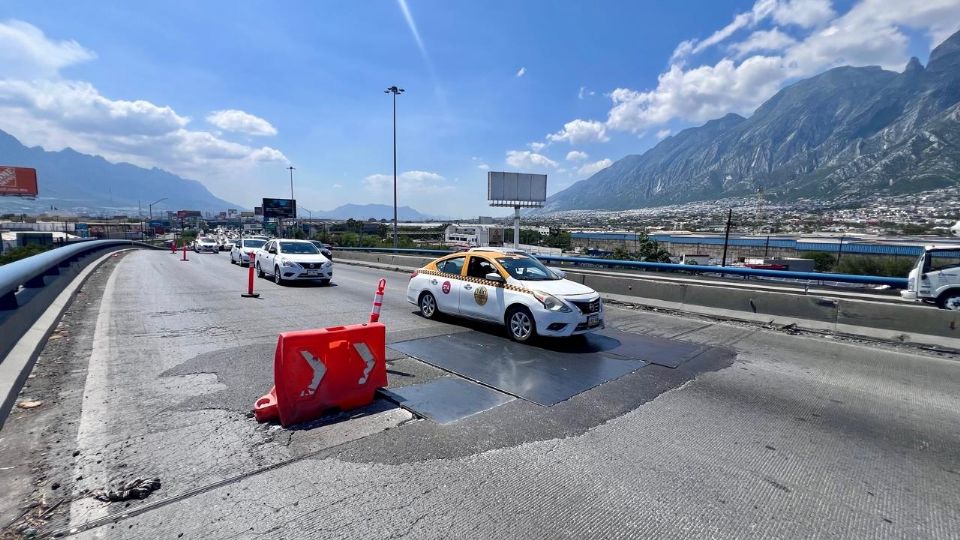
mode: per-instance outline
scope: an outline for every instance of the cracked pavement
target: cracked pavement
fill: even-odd
[[[281,287],[258,279],[259,301],[239,298],[247,271],[230,265],[225,255],[191,255],[188,264],[165,252],[128,253],[98,270],[64,319],[65,337],[48,343],[24,395],[46,399],[44,407],[11,415],[0,437],[0,481],[14,489],[0,501],[5,524],[31,499],[47,508],[64,495],[70,500],[46,514],[45,529],[87,538],[160,537],[210,538],[375,537],[757,537],[954,537],[960,528],[960,365],[952,355],[824,337],[795,336],[761,328],[610,307],[608,321],[619,329],[729,349],[733,356],[693,360],[674,371],[653,365],[546,409],[521,399],[444,427],[419,419],[387,402],[290,430],[257,423],[245,413],[271,383],[272,350],[278,331],[365,321],[377,278],[386,274],[388,285],[382,317],[392,341],[470,330],[471,324],[423,321],[403,299],[407,275],[338,264],[333,287]],[[138,476],[162,478],[163,487],[142,501],[108,504],[93,500],[88,492]],[[451,375],[388,351],[391,387]]]

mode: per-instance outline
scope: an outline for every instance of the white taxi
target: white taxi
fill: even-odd
[[[519,342],[525,342],[537,335],[556,337],[563,337],[590,332],[604,327],[604,309],[599,294],[589,287],[563,278],[562,272],[547,268],[536,259],[522,252],[493,248],[476,248],[464,253],[457,253],[442,257],[417,270],[412,274],[407,291],[407,301],[418,306],[422,315],[429,319],[436,317],[438,313],[460,316],[504,324],[511,338]]]
[[[305,240],[283,239],[275,239],[267,242],[255,252],[255,266],[259,277],[263,278],[266,274],[270,274],[278,285],[295,280],[318,280],[323,285],[329,284],[333,274],[332,262],[320,253],[317,247],[309,241]]]

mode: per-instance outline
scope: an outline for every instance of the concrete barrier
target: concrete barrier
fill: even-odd
[[[793,323],[801,328],[836,331],[856,335],[936,345],[960,349],[960,313],[912,304],[883,302],[787,292],[765,291],[719,286],[715,283],[708,285],[655,280],[647,276],[643,277],[600,275],[565,269],[568,279],[584,284],[605,295],[612,295],[615,299],[642,305],[759,322]],[[341,252],[335,256],[348,260],[382,264],[404,269],[421,267],[434,258],[381,253]]]
[[[909,337],[916,334],[925,334],[957,339],[960,344],[960,312],[938,309],[928,306],[904,304],[900,305],[879,303],[843,301],[839,306],[837,322],[838,326],[853,327],[865,327],[888,331],[893,334],[905,334]]]

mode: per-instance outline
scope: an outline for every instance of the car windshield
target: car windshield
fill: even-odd
[[[242,245],[246,248],[260,248],[265,244],[265,240],[244,240]]]
[[[319,253],[316,246],[309,242],[281,242],[280,245],[282,253],[289,254],[317,254]]]
[[[555,280],[562,279],[537,260],[533,258],[525,256],[514,256],[512,257],[504,257],[496,259],[501,265],[514,279],[525,281],[541,281]]]

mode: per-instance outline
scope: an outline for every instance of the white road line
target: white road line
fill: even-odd
[[[109,366],[114,346],[111,329],[112,310],[111,303],[114,293],[116,278],[123,260],[111,272],[105,286],[95,327],[93,341],[83,393],[77,436],[77,450],[81,451],[74,465],[74,478],[83,477],[75,485],[70,508],[70,527],[107,515],[107,504],[96,500],[89,496],[81,498],[80,491],[84,488],[90,490],[106,487],[94,483],[108,481],[106,465],[98,464],[96,453],[105,446],[108,423],[103,421],[109,414],[108,394]]]

